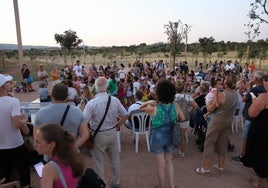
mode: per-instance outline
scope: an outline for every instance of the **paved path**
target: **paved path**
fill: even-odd
[[[175,174],[175,185],[179,188],[250,188],[251,186],[248,182],[248,178],[255,178],[255,174],[252,169],[247,168],[230,160],[230,157],[240,153],[242,144],[241,135],[242,133],[240,128],[239,132],[231,136],[232,143],[235,143],[235,151],[227,153],[224,173],[219,175],[216,171],[212,171],[212,175],[209,177],[202,176],[195,173],[194,169],[202,165],[202,154],[198,149],[195,143],[195,135],[190,135],[188,145],[186,158],[175,157],[173,161]],[[157,184],[155,156],[147,151],[145,138],[141,135],[139,147],[139,153],[135,154],[134,136],[131,142],[129,137],[130,131],[125,128],[123,128],[121,140],[122,145],[121,159],[121,187],[126,188],[149,188],[153,187]],[[38,96],[38,86],[36,82],[32,85],[37,92],[21,93],[15,93],[15,96],[22,102],[27,102],[35,100]],[[39,187],[38,183],[39,179],[33,169],[32,172],[32,183],[33,187]],[[109,167],[108,158],[105,165],[106,169],[105,171],[108,182],[111,182],[111,175]],[[88,166],[92,167],[92,159],[88,156],[84,156]],[[215,157],[212,164],[215,164],[216,160],[216,155]]]

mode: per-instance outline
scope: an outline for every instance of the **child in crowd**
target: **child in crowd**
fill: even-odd
[[[211,81],[211,88],[210,92],[206,95],[205,99],[206,103],[207,106],[211,104],[213,100],[215,100],[217,108],[219,106],[218,99],[218,92],[220,88],[221,84],[222,81],[219,79],[212,78]]]
[[[39,94],[40,102],[51,102],[51,97],[50,99],[49,91],[48,91],[46,83],[43,81],[42,80],[39,84]]]
[[[211,87],[210,92],[206,95],[205,99],[206,105],[207,106],[211,104],[214,99],[215,101],[216,107],[219,107],[218,94],[222,82],[221,79],[217,79],[213,78],[211,80]],[[208,111],[205,115],[206,119],[210,114]]]

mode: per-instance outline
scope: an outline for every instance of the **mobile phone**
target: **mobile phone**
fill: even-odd
[[[253,99],[256,98],[255,94],[252,92],[250,92],[250,94]]]
[[[34,169],[35,169],[37,173],[40,178],[42,177],[42,172],[44,165],[42,162],[40,162],[34,165]]]

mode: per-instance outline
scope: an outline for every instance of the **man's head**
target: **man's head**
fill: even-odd
[[[7,82],[9,82],[13,80],[13,77],[12,76],[0,74],[0,87],[4,86]]]
[[[141,91],[137,91],[135,94],[135,100],[137,101],[141,101],[142,99],[143,93]]]
[[[62,83],[57,83],[59,84],[54,85],[52,89],[52,94],[51,92],[52,97],[54,100],[55,101],[62,101],[62,102],[67,100],[68,96],[68,86],[66,84]]]
[[[96,79],[95,83],[96,91],[99,93],[108,91],[107,90],[108,85],[107,83],[107,79],[104,77],[100,77]]]
[[[0,89],[1,91],[10,92],[12,88],[12,82],[10,82],[14,79],[13,78],[12,76],[0,74]]]
[[[253,80],[255,84],[262,84],[263,83],[263,79],[265,75],[264,72],[260,71],[255,71]]]

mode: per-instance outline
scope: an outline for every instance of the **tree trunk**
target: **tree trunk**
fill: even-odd
[[[246,52],[246,63],[250,64],[249,63],[249,54],[250,46],[248,44]]]

